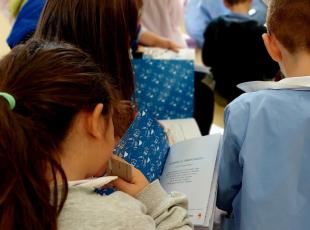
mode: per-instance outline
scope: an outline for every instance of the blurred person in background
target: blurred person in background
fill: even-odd
[[[143,5],[141,19],[141,23],[143,27],[152,32],[156,34],[171,40],[173,41],[182,47],[187,47],[186,42],[183,34],[181,30],[181,27],[184,22],[184,18],[183,5],[182,0],[143,0]]]
[[[269,80],[275,77],[279,69],[278,64],[271,59],[264,45],[262,38],[262,34],[266,33],[267,29],[251,17],[248,13],[252,5],[252,0],[222,0],[225,6],[229,9],[231,13],[219,17],[211,21],[207,27],[204,36],[204,43],[202,51],[202,57],[204,64],[211,67],[211,71],[216,82],[215,89],[218,94],[230,102],[240,95],[242,91],[236,87],[240,83],[248,81],[261,80]]]
[[[187,0],[185,11],[185,21],[187,32],[196,43],[197,47],[202,48],[204,40],[204,36],[203,36],[205,29],[209,24],[212,20],[222,15],[228,14],[229,10],[224,6],[223,1],[219,0]],[[253,3],[252,8],[249,12],[250,16],[255,20],[259,22],[259,24],[264,24],[266,16],[266,6],[262,0],[254,0]]]
[[[46,0],[27,0],[17,15],[16,20],[13,26],[10,34],[8,38],[7,37],[7,42],[10,48],[12,48],[19,44],[24,42],[31,38],[37,26],[40,16],[45,4]],[[173,50],[177,51],[180,46],[171,40],[160,36],[156,34],[146,30],[137,30],[137,43],[147,46],[159,47]],[[142,1],[136,0],[138,5],[142,8]],[[134,49],[136,48],[134,42]]]

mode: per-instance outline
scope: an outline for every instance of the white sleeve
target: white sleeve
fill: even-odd
[[[141,37],[143,33],[147,31],[146,28],[141,25],[140,31],[139,32],[137,36],[137,41],[139,42]]]

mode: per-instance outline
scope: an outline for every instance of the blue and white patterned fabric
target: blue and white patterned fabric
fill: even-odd
[[[143,173],[150,182],[152,182],[160,177],[162,173],[166,160],[169,151],[169,147],[168,140],[163,128],[157,121],[145,111],[139,113],[131,125],[114,150],[114,154],[115,154],[124,159],[128,162],[133,165]],[[95,192],[101,195],[109,195],[115,191],[113,188],[106,188],[104,189],[95,189]]]
[[[134,59],[133,64],[136,80],[136,98],[139,110],[139,111],[146,110],[150,113],[157,119],[167,119],[188,118],[193,116],[193,106],[194,84],[194,65],[192,60],[163,60],[141,59]]]
[[[168,154],[169,146],[167,138],[163,128],[160,125],[154,118],[143,111],[144,112],[140,112],[134,121],[120,141],[116,148],[115,147],[114,153],[133,165],[141,171],[147,178],[151,182],[159,178],[161,174]]]

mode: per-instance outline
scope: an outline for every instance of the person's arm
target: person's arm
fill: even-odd
[[[187,31],[192,38],[196,41],[199,48],[202,48],[204,40],[204,31],[211,21],[219,16],[229,13],[229,10],[224,6],[223,1],[219,0],[218,1],[212,0],[214,1],[204,0],[189,0],[185,10],[185,17],[186,27]]]
[[[187,210],[188,202],[186,196],[178,192],[173,192],[169,194],[162,188],[158,180],[157,180],[150,184],[148,182],[144,176],[140,171],[133,167],[132,168],[132,174],[133,178],[131,182],[127,182],[120,178],[113,182],[114,186],[121,191],[124,192],[140,201],[145,207],[145,215],[141,216],[141,219],[148,219],[149,224],[155,223],[156,229],[167,229],[165,230],[174,229],[184,230],[187,229],[193,229],[192,224],[189,218]],[[146,217],[152,217],[152,221]]]
[[[190,0],[187,4],[185,10],[185,21],[186,29],[191,38],[193,38],[197,44],[198,48],[202,48],[204,40],[203,34],[207,25],[209,24],[212,19],[212,17],[207,8],[208,7],[203,5],[205,5],[204,1]]]
[[[172,50],[176,52],[178,52],[179,49],[182,48],[181,46],[170,40],[159,36],[152,32],[144,30],[141,34],[138,41],[140,45],[155,47],[163,48]]]
[[[12,48],[19,44],[24,42],[30,38],[33,34],[35,30],[43,8],[45,4],[45,0],[39,0],[35,1],[28,1],[25,3],[17,16],[11,31],[7,39],[7,44],[8,44],[10,48]]]
[[[154,220],[156,224],[156,229],[192,229],[193,227],[188,215],[187,211],[188,201],[185,195],[181,193],[177,192],[173,192],[169,194],[162,188],[158,180],[156,180],[151,184],[146,187],[143,191],[135,197],[142,202],[147,208],[147,214],[151,216]]]
[[[224,134],[220,154],[220,165],[218,187],[217,207],[228,212],[232,212],[232,203],[235,197],[241,188],[242,182],[243,169],[239,161],[239,155],[241,147],[242,142],[244,137],[244,133],[247,125],[247,121],[243,114],[247,114],[243,111],[244,106],[240,104],[238,108],[234,107],[231,109],[229,105],[225,110],[225,123]]]

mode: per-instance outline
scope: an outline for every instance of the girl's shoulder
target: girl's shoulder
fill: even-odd
[[[68,197],[62,210],[59,217],[59,229],[75,229],[79,228],[96,229],[100,229],[100,226],[109,229],[120,228],[120,226],[132,226],[134,229],[134,225],[147,225],[151,222],[148,218],[144,205],[140,202],[132,197],[122,192],[115,192],[108,196],[102,196],[95,193],[95,192],[84,189],[74,188],[69,189]]]

